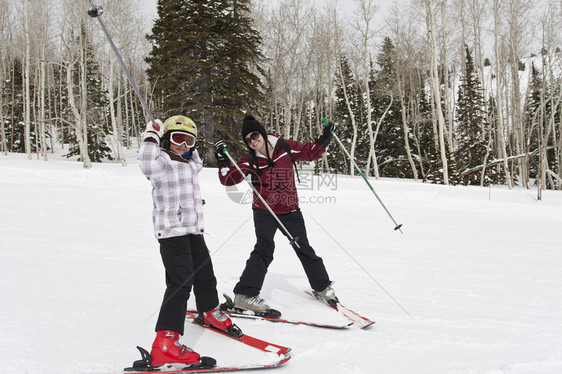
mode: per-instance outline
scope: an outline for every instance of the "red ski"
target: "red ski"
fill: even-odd
[[[205,324],[199,319],[197,314],[188,311],[186,314],[186,318],[188,321],[211,330],[235,340],[265,352],[270,352],[275,353],[279,355],[284,355],[288,354],[291,350],[291,348],[286,347],[261,340],[240,332],[241,336],[232,335]]]
[[[214,359],[206,357],[202,357],[202,362],[198,364],[187,365],[183,364],[166,364],[157,366],[151,365],[152,359],[147,351],[140,347],[137,347],[142,354],[142,360],[136,361],[132,367],[124,369],[124,374],[136,374],[155,373],[176,374],[199,373],[204,373],[227,372],[253,370],[271,369],[279,367],[285,364],[292,356],[280,356],[279,360],[275,362],[266,364],[252,364],[244,365],[222,366],[217,366]]]

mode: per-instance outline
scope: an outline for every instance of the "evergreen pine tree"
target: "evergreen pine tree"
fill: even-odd
[[[554,111],[552,107],[552,103],[561,103],[562,88],[560,84],[558,84],[554,80],[552,89],[551,87],[553,100],[549,103],[550,105],[549,113],[552,113],[553,123],[554,128],[561,129],[562,113],[561,105],[556,105]],[[560,176],[562,166],[560,163],[560,150],[555,147],[554,148],[547,150],[548,164],[550,170]],[[562,186],[559,180],[552,180],[552,185],[549,178],[547,181],[547,188],[562,190]],[[554,141],[554,136],[549,136],[549,145],[555,146]]]
[[[438,184],[444,184],[445,182],[443,175],[443,164],[440,145],[438,141],[437,126],[434,127],[432,122],[427,126],[431,126],[432,131],[431,140],[431,144],[428,149],[428,172],[426,175],[426,180]],[[454,151],[451,148],[450,142],[445,139],[445,158],[447,159],[448,173],[448,181],[449,185],[456,185],[460,183],[460,176]],[[442,91],[441,99],[442,99],[441,107],[444,111],[445,106],[443,102],[445,96]],[[432,114],[428,116],[431,118]]]
[[[497,152],[498,146],[496,117],[497,111],[497,105],[494,97],[490,96],[488,100],[488,120],[490,128],[490,133],[488,134],[491,139],[489,142],[491,147],[488,159],[490,161],[497,158]],[[506,182],[505,174],[502,163],[495,163],[494,165],[488,166],[485,172],[485,184],[502,185]]]
[[[206,0],[158,0],[158,16],[148,39],[152,42],[153,48],[146,60],[150,65],[147,71],[148,77],[153,86],[158,116],[163,118],[179,114],[189,116],[199,127],[199,144],[204,148],[207,140],[207,147],[218,137],[232,140],[231,145],[241,144],[239,133],[240,123],[243,112],[256,110],[263,99],[262,87],[258,74],[262,73],[258,65],[263,57],[259,48],[261,39],[258,33],[253,27],[249,12],[249,0],[210,1]]]
[[[530,133],[528,135],[528,147],[527,152],[531,152],[540,147],[539,135],[539,127],[545,128],[546,120],[539,112],[541,105],[541,97],[543,89],[543,83],[539,73],[533,62],[531,65],[528,89],[524,107],[524,112],[525,128],[529,129]],[[538,155],[533,157],[530,163],[529,168],[531,178],[536,178],[538,174]]]
[[[465,70],[458,93],[456,116],[456,136],[457,146],[455,159],[458,165],[458,171],[463,171],[483,164],[488,150],[488,136],[489,127],[485,110],[485,105],[483,93],[477,73],[475,70],[470,50],[466,47],[466,57]],[[464,184],[480,185],[481,177],[480,173],[475,173],[462,176],[460,182]]]
[[[433,180],[435,160],[439,159],[438,151],[434,139],[433,127],[431,119],[431,106],[424,87],[422,83],[417,89],[414,96],[415,103],[414,105],[417,109],[414,116],[416,119],[413,126],[414,139],[418,156],[420,160],[420,170],[424,181]]]

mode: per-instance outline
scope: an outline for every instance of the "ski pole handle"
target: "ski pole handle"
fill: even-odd
[[[325,126],[330,126],[330,124],[327,118],[323,118],[322,122],[323,122]],[[334,129],[331,129],[330,131],[333,135],[334,133]]]

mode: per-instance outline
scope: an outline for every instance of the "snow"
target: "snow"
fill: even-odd
[[[340,300],[348,307],[377,321],[368,331],[351,328],[343,331],[239,319],[234,322],[250,335],[292,348],[292,359],[277,373],[489,373],[562,373],[562,254],[560,240],[562,193],[547,190],[539,203],[536,190],[440,186],[405,180],[383,179],[370,181],[405,234],[399,232],[361,178],[337,176],[337,183],[317,183],[300,191],[310,242],[325,262]],[[48,163],[16,154],[0,155],[0,285],[0,373],[117,373],[140,357],[134,346],[151,347],[157,314],[164,290],[164,271],[152,230],[150,184],[140,172],[133,151],[128,154],[126,167],[114,163],[96,164],[86,171],[79,162],[52,154]],[[213,258],[220,293],[231,293],[254,243],[250,206],[233,202],[218,181],[216,168],[205,168],[200,175],[205,204],[207,242]],[[276,254],[261,295],[288,318],[344,324],[343,317],[303,293],[309,284],[285,237],[278,234]],[[274,357],[190,324],[180,341],[204,355],[214,356],[222,364],[271,362]]]

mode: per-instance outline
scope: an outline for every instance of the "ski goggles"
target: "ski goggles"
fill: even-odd
[[[245,141],[248,146],[250,146],[252,142],[257,141],[260,135],[261,134],[257,131],[255,131],[251,133],[246,137],[245,136]]]
[[[194,146],[196,141],[196,138],[191,134],[185,132],[175,131],[176,132],[171,132],[170,137],[170,141],[174,144],[178,146],[184,144],[188,147],[190,148]]]

